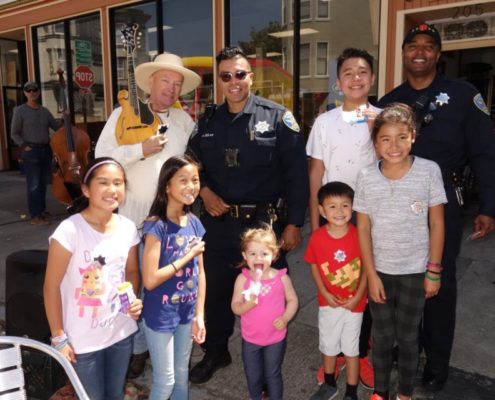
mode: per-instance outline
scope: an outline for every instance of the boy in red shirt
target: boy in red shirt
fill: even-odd
[[[362,318],[366,302],[366,278],[362,271],[360,248],[356,228],[350,222],[352,215],[352,204],[354,193],[351,187],[342,182],[330,182],[321,187],[318,192],[319,213],[329,222],[312,233],[305,255],[305,261],[311,265],[311,272],[318,290],[319,314],[319,348],[322,353],[326,380],[309,400],[334,399],[338,393],[334,376],[337,355],[343,351],[346,361],[346,376],[347,386],[344,400],[357,400],[357,386],[359,379],[359,337]]]

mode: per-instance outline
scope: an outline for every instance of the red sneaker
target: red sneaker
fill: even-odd
[[[372,365],[368,357],[364,357],[359,359],[359,368],[360,366],[359,375],[361,384],[366,388],[371,390],[374,389],[374,373]]]
[[[386,400],[383,397],[375,393],[373,394],[372,395],[369,400]]]
[[[345,369],[345,357],[343,356],[337,356],[335,374],[334,373],[336,382],[338,378],[341,370]],[[321,385],[324,381],[324,366],[322,365],[318,370],[316,376],[317,381],[318,385]]]

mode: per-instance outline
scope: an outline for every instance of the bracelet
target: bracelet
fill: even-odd
[[[55,348],[53,349],[60,350],[68,344],[68,339],[66,339],[59,343],[59,344],[55,345],[51,344],[53,345],[51,346]]]
[[[68,339],[68,338],[66,334],[67,333],[63,333],[62,335],[54,337],[51,337],[51,343],[58,343],[63,342],[63,341]]]
[[[172,262],[170,263],[173,268],[177,274],[178,270],[174,263]]]
[[[443,268],[441,264],[439,263],[435,263],[428,261],[426,267],[429,270],[435,270],[441,272],[442,272]]]
[[[427,269],[427,272],[432,273],[437,275],[441,275],[441,272],[432,270],[431,269]]]
[[[440,281],[441,279],[441,277],[440,276],[436,277],[433,277],[428,274],[429,271],[428,270],[425,274],[425,278],[431,281]]]

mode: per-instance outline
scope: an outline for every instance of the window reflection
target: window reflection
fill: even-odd
[[[68,95],[72,96],[73,111],[71,110],[76,123],[87,123],[105,120],[104,109],[103,74],[100,20],[99,15],[92,15],[72,19],[67,22],[60,22],[39,27],[35,29],[39,59],[38,65],[43,105],[49,109],[54,116],[60,116],[64,109],[69,108]],[[70,51],[66,47],[66,36],[70,37]],[[73,89],[72,93],[68,93],[70,78]],[[70,64],[67,59],[67,54],[71,54]],[[70,65],[72,71],[68,70]]]
[[[185,66],[193,70],[201,76],[202,83],[196,90],[181,97],[181,104],[184,110],[188,112],[195,121],[204,111],[206,104],[213,102],[213,61],[212,54],[213,50],[212,39],[212,1],[200,0],[163,0],[163,36],[164,50],[179,55],[183,58]]]
[[[186,110],[196,121],[204,109],[206,104],[213,101],[212,56],[212,1],[182,0],[161,0],[162,16],[162,26],[158,26],[156,13],[158,2],[153,2],[121,8],[114,10],[115,32],[115,41],[117,48],[116,70],[117,76],[117,91],[129,88],[129,64],[133,63],[134,67],[144,62],[152,61],[157,54],[166,51],[182,56],[185,66],[194,70],[202,77],[202,83],[198,89],[181,97],[180,102],[176,105]],[[132,52],[132,57],[129,57],[129,47],[122,39],[122,27],[129,27],[137,24],[140,35],[140,42]],[[144,102],[146,95],[137,87],[138,96]]]
[[[120,90],[128,90],[130,86],[128,79],[133,77],[132,73],[135,67],[142,63],[151,61],[158,53],[158,38],[156,12],[156,3],[151,3],[141,4],[117,9],[114,13],[114,26],[116,50],[117,88],[114,94],[114,99]],[[143,101],[146,95],[137,87],[137,94]],[[131,75],[127,74],[131,68]],[[124,35],[123,31],[128,33]],[[131,40],[135,40],[134,44]]]
[[[72,77],[74,84],[73,101],[74,107],[75,121],[85,123],[105,120],[103,77],[103,70],[101,41],[100,19],[98,15],[83,17],[71,20],[69,24],[71,41],[72,69]],[[63,85],[63,71],[58,70],[59,80],[60,85]]]
[[[64,29],[64,22],[51,24],[36,28],[36,32],[39,60],[38,64],[39,70],[39,80],[43,105],[48,108],[55,117],[60,116],[63,109],[63,101],[67,98],[61,94],[65,94],[65,85],[67,65],[66,60],[66,51]],[[65,76],[63,86],[60,81],[61,70]]]
[[[291,0],[237,0],[231,3],[231,44],[240,46],[248,56],[254,75],[254,80],[252,88],[252,92],[283,105],[291,110],[293,106],[293,78],[290,58],[292,54],[291,48],[292,37],[292,31],[287,29],[291,5]]]

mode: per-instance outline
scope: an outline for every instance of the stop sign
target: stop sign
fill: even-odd
[[[80,65],[75,69],[74,73],[75,81],[78,86],[82,89],[89,89],[94,83],[94,74],[93,72],[88,66],[84,65]]]

